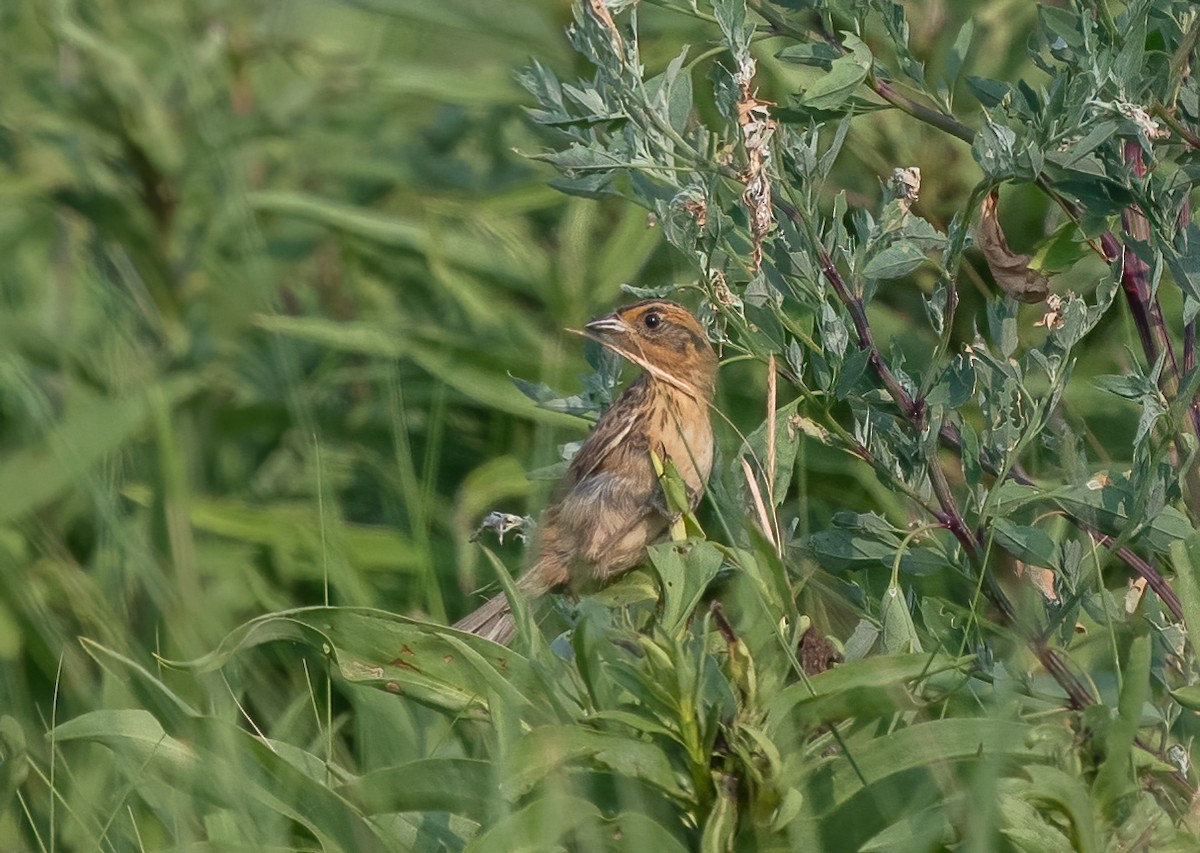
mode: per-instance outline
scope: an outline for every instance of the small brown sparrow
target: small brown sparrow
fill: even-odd
[[[586,324],[585,334],[642,368],[643,373],[605,413],[572,461],[540,523],[536,562],[517,580],[518,591],[530,597],[608,583],[643,560],[648,546],[660,538],[671,523],[670,511],[652,460],[652,453],[674,465],[686,487],[691,510],[699,503],[713,464],[713,437],[709,411],[715,391],[718,360],[701,325],[689,311],[674,302],[653,298],[624,307],[610,315]],[[507,645],[516,627],[503,592],[458,622],[454,627]]]

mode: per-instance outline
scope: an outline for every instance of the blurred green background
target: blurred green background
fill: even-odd
[[[179,660],[209,652],[231,628],[262,612],[327,601],[453,620],[472,606],[471,592],[493,579],[468,540],[485,511],[537,512],[549,485],[525,474],[558,461],[560,444],[583,437],[585,421],[537,408],[510,383],[510,374],[574,395],[587,368],[580,340],[563,332],[621,302],[620,284],[688,284],[694,274],[635,205],[567,197],[552,188],[553,170],[526,157],[553,144],[525,119],[514,73],[534,57],[568,80],[588,73],[561,33],[572,17],[567,0],[238,0],[0,3],[0,584],[0,741],[8,758],[0,784],[0,849],[122,849],[149,826],[178,843],[213,832],[199,826],[134,816],[100,746],[58,751],[43,736],[53,724],[90,710],[147,704],[81,637],[154,670],[153,653]],[[879,177],[897,166],[923,165],[922,215],[944,227],[979,176],[966,145],[889,112],[858,119],[834,181],[858,204],[879,198]],[[212,682],[161,674],[202,709],[272,721],[273,734],[299,743],[319,735],[307,671],[265,650]],[[917,53],[940,57],[964,21],[978,11],[970,72],[1008,80],[1020,76],[1033,7],[1015,2],[909,3]],[[365,691],[337,699],[341,760],[364,769],[436,752],[447,724],[432,713]],[[879,509],[903,517],[903,505],[839,456],[812,455],[788,510],[803,526],[838,509]],[[699,52],[715,34],[696,20],[644,2],[638,12],[646,67],[660,69],[688,42]],[[762,420],[761,370],[737,363],[723,370],[721,409],[745,432]],[[922,316],[919,289],[883,295],[875,317],[881,337],[903,339]],[[1002,213],[1017,251],[1043,235],[1047,203],[1031,190]],[[802,73],[774,61],[769,40],[758,50],[763,97],[795,90]],[[509,542],[501,550],[515,570],[521,549]]]

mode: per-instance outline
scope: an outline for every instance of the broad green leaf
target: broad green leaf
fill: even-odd
[[[892,777],[919,768],[932,768],[940,764],[988,758],[1011,760],[1015,765],[1044,763],[1052,758],[1057,745],[1034,737],[1035,729],[1032,725],[989,718],[948,718],[914,725],[855,744],[852,756],[842,754],[815,761],[798,751],[784,754],[784,780],[812,796],[812,806],[792,828],[799,831],[795,837],[807,837],[826,821],[831,828],[843,822],[849,815],[833,816],[847,806],[858,792],[880,784]]]
[[[1182,290],[1194,300],[1200,300],[1200,228],[1194,223],[1190,223],[1187,228],[1177,236],[1170,250],[1164,254],[1173,277]]]
[[[615,839],[623,840],[620,849],[655,851],[659,853],[682,853],[687,849],[675,836],[646,816],[633,812],[622,812],[611,818],[605,817],[597,806],[589,801],[563,794],[550,794],[540,798],[511,814],[476,837],[465,849],[465,853],[491,853],[495,851],[527,851],[533,853],[562,847],[569,838],[586,839],[589,843],[585,849],[603,849],[603,845]]]
[[[1023,853],[1074,853],[1077,849],[1069,840],[1063,827],[1052,817],[1044,814],[1039,805],[1029,801],[1024,794],[1030,783],[1019,778],[1001,779],[995,805],[999,832]]]
[[[1132,518],[1138,518],[1136,498],[1130,488],[1127,475],[1095,477],[1089,484],[1069,486],[1049,491],[1008,481],[994,491],[993,502],[997,515],[1009,516],[1018,508],[1053,502],[1059,505],[1074,517],[1093,525],[1106,534],[1116,536],[1126,532]],[[1143,526],[1137,539],[1160,553],[1169,551],[1173,543],[1189,539],[1196,530],[1184,514],[1168,504],[1149,519],[1140,519]]]
[[[727,853],[735,849],[735,839],[738,821],[738,811],[737,788],[734,779],[725,779],[721,773],[714,771],[713,775],[716,792],[716,801],[713,805],[702,828],[699,849],[700,853]]]
[[[831,62],[830,71],[806,89],[801,104],[807,108],[817,110],[830,110],[835,109],[844,103],[864,81],[869,70],[872,60],[870,49],[857,37],[848,32],[843,34],[844,43],[849,53]]]
[[[884,594],[881,609],[882,642],[884,650],[891,654],[904,654],[912,652],[920,652],[922,648],[907,602],[905,595],[897,584],[890,584]]]
[[[1016,172],[1016,151],[1017,137],[1013,130],[1005,126],[995,124],[989,121],[977,134],[972,145],[972,152],[979,165],[990,179],[997,181],[1010,179]]]
[[[804,547],[811,557],[828,571],[851,571],[863,569],[891,568],[901,540],[893,534],[882,535],[834,528],[814,534],[805,540]],[[901,556],[900,567],[903,572],[924,575],[935,573],[944,569],[949,565],[944,557],[939,553],[927,548],[910,548]]]
[[[897,851],[910,851],[935,849],[954,840],[955,834],[947,812],[951,810],[957,797],[951,797],[949,802],[938,803],[917,811],[907,811],[894,823],[884,830],[874,835],[858,849],[862,853],[893,853]]]
[[[772,481],[774,502],[776,506],[783,502],[792,478],[800,442],[803,435],[795,423],[801,401],[796,399],[779,408],[774,414],[774,447],[769,446],[768,440],[771,436],[770,423],[764,420],[744,441],[740,455],[747,455],[758,472],[766,472],[769,460],[774,459],[774,465]],[[740,482],[744,480],[745,474],[740,462],[735,460],[732,464],[734,477]],[[765,492],[766,483],[760,478],[760,488],[764,489],[764,501],[770,498]]]
[[[966,672],[971,659],[913,653],[898,655],[883,655],[843,663],[808,679],[806,683],[792,684],[780,691],[766,705],[767,730],[778,743],[793,743],[819,727],[854,718],[867,719],[919,708],[913,690],[913,683],[946,672]]]
[[[1010,790],[1019,790],[1023,799],[1033,804],[1058,811],[1069,820],[1072,849],[1089,853],[1100,849],[1096,823],[1094,801],[1084,781],[1078,777],[1055,767],[1032,764],[1025,768],[1024,774],[1029,780],[1027,784],[1018,779],[1006,783],[1005,787]],[[1049,831],[1050,827],[1044,825],[1043,832]]]
[[[1143,525],[1138,539],[1157,551],[1166,553],[1175,541],[1185,541],[1195,534],[1195,528],[1184,514],[1169,504],[1149,518],[1143,518],[1135,496],[1129,488],[1128,480],[1124,476],[1111,478],[1109,482],[1097,488],[1087,485],[1069,487],[1054,494],[1055,500],[1074,516],[1095,525],[1103,532],[1113,535],[1120,535],[1126,532],[1131,520],[1136,519]]]
[[[167,765],[179,772],[188,772],[197,768],[197,754],[194,748],[168,735],[150,712],[139,709],[125,710],[100,710],[90,712],[60,724],[48,733],[47,737],[55,741],[88,740],[104,744],[110,748],[143,762],[151,762]]]
[[[670,635],[677,635],[688,621],[710,583],[721,568],[723,561],[722,555],[712,544],[702,540],[690,540],[682,543],[674,542],[663,543],[651,547],[648,553],[649,559],[659,577],[663,587],[663,610],[661,620],[662,627]]]
[[[996,541],[1015,558],[1031,565],[1049,568],[1057,568],[1060,564],[1058,546],[1051,537],[1039,528],[1015,524],[1007,518],[995,518],[992,527]]]
[[[946,74],[947,89],[952,101],[953,91],[959,80],[964,67],[974,34],[974,18],[969,18],[960,29],[951,48],[947,65]]]
[[[161,783],[145,773],[148,766],[162,772],[168,782],[223,807],[264,808],[304,827],[328,847],[345,850],[386,851],[399,849],[349,804],[330,790],[323,781],[329,769],[323,760],[290,744],[273,743],[222,720],[199,718],[188,723],[188,744],[167,735],[147,711],[95,711],[64,723],[48,734],[57,740],[85,740],[102,744],[116,754],[132,760],[130,781],[136,786]],[[247,775],[245,767],[254,766],[259,772]],[[238,785],[229,785],[230,779],[238,779]]]
[[[25,782],[29,776],[30,766],[28,761],[27,746],[23,729],[17,718],[6,714],[0,716],[0,802],[11,802],[11,797]]]
[[[85,637],[79,639],[85,651],[102,667],[111,673],[131,690],[145,710],[154,714],[156,720],[166,720],[168,725],[182,727],[187,720],[200,716],[200,712],[169,688],[164,682],[138,662]]]
[[[1103,757],[1093,787],[1096,804],[1105,816],[1114,821],[1127,812],[1141,789],[1133,758],[1133,751],[1144,703],[1150,698],[1151,661],[1153,640],[1150,633],[1148,621],[1141,617],[1140,606],[1133,622],[1133,636],[1120,636],[1121,656],[1121,685],[1117,713],[1109,724]]]
[[[1174,569],[1173,585],[1179,597],[1184,615],[1184,623],[1192,649],[1200,649],[1200,536],[1192,536],[1187,540],[1173,543],[1170,548],[1171,563]]]
[[[810,42],[790,45],[777,53],[776,58],[788,62],[804,65],[812,65],[827,68],[835,61],[844,55],[837,47],[826,42]]]
[[[1193,685],[1169,691],[1171,696],[1182,706],[1192,711],[1200,711],[1200,686]]]
[[[908,240],[902,240],[884,249],[871,257],[862,270],[862,275],[869,279],[894,279],[903,277],[919,267],[926,260],[926,256],[919,246]]]
[[[1013,87],[1009,83],[976,76],[968,76],[966,80],[968,87],[976,98],[985,108],[991,109],[996,107],[1012,94]]]
[[[358,805],[367,815],[415,811],[449,812],[466,816],[482,823],[496,808],[496,765],[486,761],[462,758],[428,758],[374,771],[340,787],[337,794]]]
[[[1087,243],[1082,240],[1078,226],[1072,222],[1067,222],[1039,244],[1030,267],[1048,274],[1062,272],[1071,268],[1082,259],[1088,256],[1091,250]]]
[[[1040,23],[1051,43],[1060,38],[1070,48],[1081,49],[1086,45],[1080,30],[1080,26],[1087,26],[1078,15],[1069,10],[1052,7],[1039,6],[1038,10]]]
[[[635,778],[657,788],[672,798],[683,798],[685,793],[666,753],[655,745],[637,737],[595,731],[577,726],[544,726],[532,729],[521,741],[506,761],[507,774],[501,782],[501,791],[506,798],[515,801],[528,792],[552,772],[564,766],[598,766],[606,768],[620,776]]]
[[[541,680],[524,657],[492,642],[442,626],[366,608],[312,607],[269,614],[250,621],[231,633],[214,652],[191,662],[163,661],[170,666],[202,672],[217,670],[242,652],[268,642],[285,641],[304,643],[330,658],[346,681],[372,686],[455,713],[485,711],[492,698],[539,719],[547,712],[553,715],[554,703],[541,692]]]

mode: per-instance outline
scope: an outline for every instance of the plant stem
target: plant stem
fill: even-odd
[[[923,423],[925,405],[913,398],[892,373],[875,343],[862,300],[851,292],[829,254],[824,249],[805,217],[777,192],[773,192],[773,204],[807,235],[818,256],[818,263],[825,277],[850,315],[856,331],[859,348],[868,352],[869,362],[895,403],[904,415],[918,423]]]
[[[969,144],[973,142],[976,132],[952,116],[917,102],[901,94],[886,81],[876,78],[871,83],[872,89],[882,98],[912,117],[941,130]]]
[[[1039,635],[1021,628],[1014,606],[982,563],[978,541],[963,520],[943,471],[935,459],[929,457],[927,468],[931,484],[941,510],[931,513],[954,536],[985,583],[985,593],[1009,623],[1022,634],[1043,666],[1056,680],[1067,694],[1073,707],[1079,709],[1094,704],[1095,700],[1063,662],[1057,651],[1049,647]],[[851,316],[858,335],[858,346],[869,353],[869,362],[896,404],[918,433],[924,428],[926,412],[923,401],[914,399],[900,384],[875,345],[862,300],[851,292],[828,254],[812,232],[810,224],[794,206],[775,193],[774,204],[798,227],[808,233],[823,273]]]

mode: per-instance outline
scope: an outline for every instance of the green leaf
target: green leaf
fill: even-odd
[[[849,53],[831,62],[830,71],[805,90],[801,105],[816,110],[833,110],[841,106],[855,91],[865,79],[872,63],[872,55],[867,45],[851,33],[845,32],[843,42]]]
[[[314,524],[314,510],[311,504],[282,502],[267,506],[256,506],[237,499],[207,499],[198,496],[189,499],[187,519],[195,530],[251,544],[265,546],[281,555],[286,566],[307,565],[312,569],[306,576],[320,577],[321,556],[327,546]],[[424,572],[426,556],[410,539],[387,527],[343,523],[339,531],[340,545],[351,563],[363,569],[408,572]],[[153,507],[154,495],[148,486],[131,484],[123,492],[124,497],[143,507]]]
[[[28,757],[27,746],[23,729],[17,718],[6,714],[0,716],[0,801],[11,802],[11,798],[27,780],[31,766]]]
[[[38,509],[87,477],[95,466],[136,438],[147,423],[156,406],[164,404],[170,409],[188,398],[201,388],[202,380],[198,376],[184,375],[120,397],[93,397],[80,400],[71,405],[62,420],[46,428],[44,437],[32,445],[7,451],[0,461],[0,482],[10,486],[0,490],[0,524],[6,524]]]
[[[201,716],[198,711],[174,692],[160,679],[136,661],[87,638],[79,638],[84,650],[103,668],[115,676],[130,689],[144,709],[155,714],[156,720],[166,720],[169,725],[183,727],[186,721]]]
[[[776,507],[785,500],[792,477],[802,435],[792,421],[798,413],[801,400],[797,399],[781,407],[775,412],[773,433],[775,444],[773,448],[769,447],[768,440],[772,434],[769,422],[765,421],[746,437],[739,457],[748,455],[756,470],[764,473],[773,452],[774,462],[773,481],[774,487],[772,495],[763,494],[764,500],[773,500]],[[736,460],[731,464],[733,476],[740,482],[744,480],[745,474],[740,462]]]
[[[1113,139],[1121,125],[1115,121],[1100,121],[1085,135],[1077,141],[1070,143],[1065,152],[1057,155],[1056,161],[1067,167],[1075,166],[1102,144]],[[1064,227],[1073,225],[1073,223],[1065,223]]]
[[[1173,246],[1165,254],[1168,265],[1176,282],[1184,292],[1194,300],[1200,300],[1200,227],[1195,223],[1189,223],[1188,227],[1176,236]]]
[[[509,800],[517,801],[554,771],[564,766],[600,766],[622,776],[638,779],[675,798],[682,798],[685,794],[668,757],[660,748],[639,738],[590,730],[574,724],[570,726],[542,726],[530,730],[513,749],[506,762],[507,772],[500,784],[501,793]]]
[[[1017,791],[1023,800],[1033,805],[1058,811],[1068,820],[1070,828],[1071,849],[1088,853],[1102,849],[1097,834],[1097,823],[1093,798],[1083,780],[1056,767],[1031,764],[1023,770],[1028,779],[1028,784],[1021,780],[1013,780],[1004,787]],[[1034,829],[1044,836],[1053,832],[1054,824],[1044,820]]]
[[[828,68],[837,60],[844,55],[837,47],[826,42],[820,41],[790,45],[777,53],[776,58],[786,62],[804,65],[818,66],[824,68]]]
[[[898,585],[890,584],[884,594],[881,607],[882,643],[885,650],[890,654],[903,654],[921,651],[922,647],[904,594]]]
[[[863,569],[891,568],[901,540],[894,533],[888,532],[845,530],[836,528],[812,534],[804,542],[804,549],[818,564],[831,571],[851,571]],[[940,571],[950,565],[942,554],[930,548],[908,548],[902,556],[900,566],[902,571],[918,575],[926,575]]]
[[[1097,488],[1087,485],[1073,486],[1055,493],[1055,501],[1074,516],[1095,525],[1104,533],[1116,536],[1126,533],[1131,523],[1135,521],[1140,525],[1138,540],[1157,551],[1166,553],[1176,541],[1187,541],[1196,531],[1188,517],[1171,505],[1164,506],[1149,518],[1143,518],[1144,511],[1131,489],[1127,477],[1112,477],[1108,483]]]
[[[1080,27],[1088,25],[1081,22],[1080,17],[1069,10],[1054,7],[1038,6],[1039,21],[1049,42],[1053,43],[1057,39],[1061,39],[1065,46],[1078,50],[1085,48],[1085,42]]]
[[[332,793],[323,782],[327,765],[315,756],[284,743],[268,743],[256,735],[222,721],[203,719],[190,721],[188,743],[167,734],[153,716],[143,710],[92,711],[54,728],[47,736],[58,742],[81,740],[101,744],[132,763],[130,782],[136,786],[167,784],[225,808],[235,805],[244,810],[248,802],[294,821],[331,847],[347,850],[380,851],[396,849],[345,800]],[[261,772],[247,775],[244,766],[254,766]],[[239,780],[236,786],[228,785],[230,778]]]
[[[1200,685],[1192,685],[1169,691],[1170,695],[1182,706],[1192,711],[1200,711]]]
[[[861,274],[868,279],[895,279],[907,275],[926,261],[926,256],[919,246],[908,240],[903,240],[884,249],[872,257],[866,264]]]
[[[1115,821],[1128,812],[1140,789],[1138,776],[1133,759],[1133,749],[1144,705],[1150,698],[1151,661],[1153,640],[1147,620],[1140,617],[1141,607],[1132,622],[1133,636],[1121,636],[1121,686],[1116,716],[1111,721],[1108,727],[1103,756],[1093,787],[1096,803],[1107,818]]]
[[[1017,559],[1032,565],[1049,568],[1056,568],[1060,566],[1058,546],[1051,537],[1039,528],[1015,524],[1007,518],[995,518],[992,527],[997,542]]]
[[[585,849],[606,849],[604,845],[618,839],[619,849],[638,850],[652,850],[658,853],[683,853],[688,849],[679,839],[646,815],[635,812],[621,812],[610,818],[605,816],[595,804],[583,799],[552,792],[515,811],[474,839],[464,848],[464,853],[490,853],[494,851],[540,851],[557,848],[569,840],[587,842],[581,845]]]
[[[414,811],[450,812],[484,822],[495,809],[496,765],[486,761],[462,758],[427,758],[371,772],[340,787],[337,794],[358,805],[367,815]]]
[[[1017,139],[1016,134],[1010,128],[988,121],[978,132],[972,145],[972,153],[976,161],[988,177],[995,181],[1007,180],[1015,174],[1017,167],[1015,150]]]
[[[1174,569],[1174,587],[1179,597],[1184,615],[1184,624],[1192,649],[1200,649],[1200,536],[1194,535],[1185,540],[1173,542],[1169,550],[1172,565]]]
[[[1092,380],[1096,387],[1100,389],[1130,400],[1139,401],[1146,397],[1157,397],[1159,390],[1151,377],[1136,374],[1099,375]]]
[[[435,254],[457,268],[491,279],[511,284],[523,285],[546,274],[547,270],[528,257],[519,261],[511,256],[504,245],[475,236],[451,224],[434,230],[426,221],[417,221],[298,192],[272,190],[249,193],[248,200],[256,211],[295,217],[325,226],[365,240],[426,257]]]
[[[903,793],[888,781],[896,777],[902,785],[908,771],[982,759],[1009,761],[1016,767],[1046,762],[1060,744],[1033,736],[1037,730],[1029,724],[991,718],[949,718],[905,727],[858,742],[850,755],[842,753],[815,761],[802,751],[784,755],[783,781],[799,788],[811,805],[789,828],[789,839],[794,849],[807,849],[810,842],[822,849],[818,840],[831,831],[844,832],[846,842],[874,832],[863,814],[863,802],[857,795],[890,797]]]
[[[852,717],[867,719],[877,714],[882,715],[915,705],[907,688],[913,682],[946,672],[966,672],[974,658],[968,657],[953,658],[942,654],[906,653],[879,656],[849,661],[812,677],[805,682],[788,685],[766,703],[766,729],[775,742],[791,742],[806,732]]]
[[[540,423],[581,426],[579,419],[532,405],[511,383],[497,381],[499,376],[494,365],[482,366],[476,354],[446,352],[446,347],[424,342],[408,331],[386,330],[377,324],[339,321],[318,317],[263,316],[256,318],[256,325],[270,332],[299,340],[303,340],[340,351],[381,358],[407,358],[451,387],[490,410],[499,410]]]
[[[979,102],[987,109],[992,109],[1000,105],[1004,100],[1010,96],[1013,90],[1011,85],[1005,82],[974,76],[968,76],[966,80],[968,87]]]
[[[950,50],[947,66],[946,77],[948,90],[952,95],[961,75],[974,34],[974,18],[969,18],[960,29]]]
[[[731,777],[728,783],[720,772],[713,772],[716,791],[716,800],[703,825],[699,847],[700,853],[730,853],[735,849],[734,842],[738,826],[738,806],[736,782]]]
[[[1039,244],[1029,268],[1048,274],[1057,273],[1071,268],[1078,262],[1090,254],[1091,250],[1087,243],[1082,240],[1078,226],[1072,222],[1066,222]]]
[[[748,50],[753,27],[746,24],[746,4],[744,0],[713,0],[713,14],[728,44],[736,59],[745,54]]]
[[[540,687],[541,680],[524,657],[487,640],[442,626],[367,608],[311,607],[269,614],[250,621],[231,633],[214,652],[190,662],[164,661],[167,666],[207,673],[220,668],[245,651],[265,643],[281,641],[301,642],[329,657],[345,680],[378,688],[455,713],[487,710],[490,696],[538,720],[555,711]]]
[[[689,47],[685,46],[677,57],[672,60],[664,74],[667,90],[666,94],[668,122],[680,134],[686,133],[692,113],[693,99],[693,91],[691,74],[689,69],[683,67],[689,51]]]
[[[934,804],[924,809],[907,811],[894,823],[872,837],[857,849],[861,853],[892,853],[899,850],[924,850],[942,848],[944,841],[954,837],[953,826],[947,813],[952,811],[954,802],[958,797],[952,795],[947,802]]]
[[[154,763],[176,773],[185,774],[197,768],[198,758],[194,748],[168,735],[151,712],[139,709],[125,710],[99,710],[89,712],[61,724],[50,731],[46,736],[54,741],[87,740],[102,744],[143,764]]]
[[[690,540],[684,543],[667,542],[652,546],[648,551],[649,559],[660,579],[663,589],[661,626],[670,635],[677,635],[685,626],[704,594],[709,584],[718,573],[723,563],[722,554],[711,543],[701,540]]]

